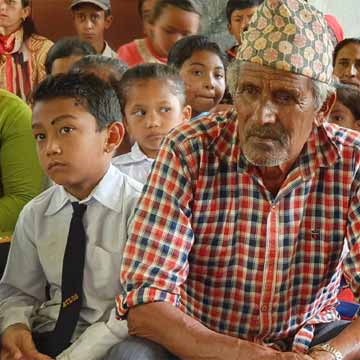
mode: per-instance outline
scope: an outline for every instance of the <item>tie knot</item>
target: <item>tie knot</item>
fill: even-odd
[[[72,202],[73,212],[73,217],[78,217],[82,218],[86,210],[87,206],[85,204],[81,204],[77,202]]]

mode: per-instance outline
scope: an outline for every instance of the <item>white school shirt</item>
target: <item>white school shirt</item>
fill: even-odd
[[[138,144],[136,142],[132,147],[130,152],[113,158],[112,163],[122,172],[141,183],[145,184],[150,173],[154,160],[154,159],[147,157],[141,150]]]
[[[114,58],[118,58],[117,54],[109,45],[105,40],[105,47],[101,55],[107,57]]]
[[[90,195],[79,203],[85,203],[87,207],[83,220],[87,238],[83,285],[83,302],[79,320],[72,339],[73,344],[56,358],[63,360],[89,360],[102,359],[108,350],[127,336],[127,322],[115,320],[115,297],[120,291],[119,273],[123,249],[127,236],[127,228],[142,187],[139,183],[128,177],[111,165],[103,178]],[[4,275],[0,282],[0,329],[1,333],[9,326],[16,323],[26,324],[33,332],[53,331],[60,311],[61,297],[61,279],[63,260],[71,218],[73,212],[71,202],[74,198],[67,193],[62,186],[55,185],[27,203],[20,215],[15,230]],[[46,301],[45,292],[46,283],[50,283],[50,300]]]

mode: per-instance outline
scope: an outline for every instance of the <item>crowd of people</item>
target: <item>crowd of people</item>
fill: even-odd
[[[0,360],[125,360],[218,359],[347,360],[360,359],[360,321],[358,317],[360,287],[360,38],[346,38],[334,14],[323,14],[304,0],[227,0],[224,18],[235,45],[225,51],[201,32],[203,8],[198,0],[138,0],[138,10],[143,23],[144,38],[136,39],[114,51],[104,37],[113,20],[110,0],[69,0],[76,35],[53,42],[38,34],[31,16],[31,0],[0,0]]]

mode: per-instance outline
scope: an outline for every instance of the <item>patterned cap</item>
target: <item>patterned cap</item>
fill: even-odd
[[[313,7],[302,0],[266,0],[259,7],[253,17],[247,31],[242,34],[242,42],[237,54],[237,59],[268,66],[281,70],[303,75],[327,83],[331,83],[333,70],[332,63],[333,46],[326,22],[322,14]]]

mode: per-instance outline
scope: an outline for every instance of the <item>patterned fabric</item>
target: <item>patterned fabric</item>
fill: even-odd
[[[136,210],[125,249],[121,272],[122,292],[117,298],[117,310],[120,318],[124,317],[130,307],[145,303],[163,301],[173,304],[214,331],[284,350],[306,351],[313,337],[315,324],[334,321],[339,317],[335,309],[344,253],[345,235],[350,249],[344,264],[352,278],[350,283],[355,296],[360,297],[360,248],[359,244],[360,220],[360,143],[356,134],[328,123],[315,129],[275,198],[265,187],[255,167],[246,161],[239,147],[236,113],[225,117],[204,118],[175,129],[164,142]]]
[[[23,30],[22,28],[12,35],[13,46],[7,48],[3,46],[0,53],[0,88],[3,88],[17,95],[25,101],[27,101],[30,94],[33,89],[46,75],[45,67],[44,65],[47,53],[53,43],[49,40],[38,35],[34,34],[24,42],[23,39]]]
[[[247,31],[242,33],[242,44],[237,55],[237,59],[268,66],[281,70],[303,75],[329,84],[332,80],[333,67],[332,62],[333,45],[326,22],[322,14],[313,7],[302,0],[265,0],[254,15]]]

